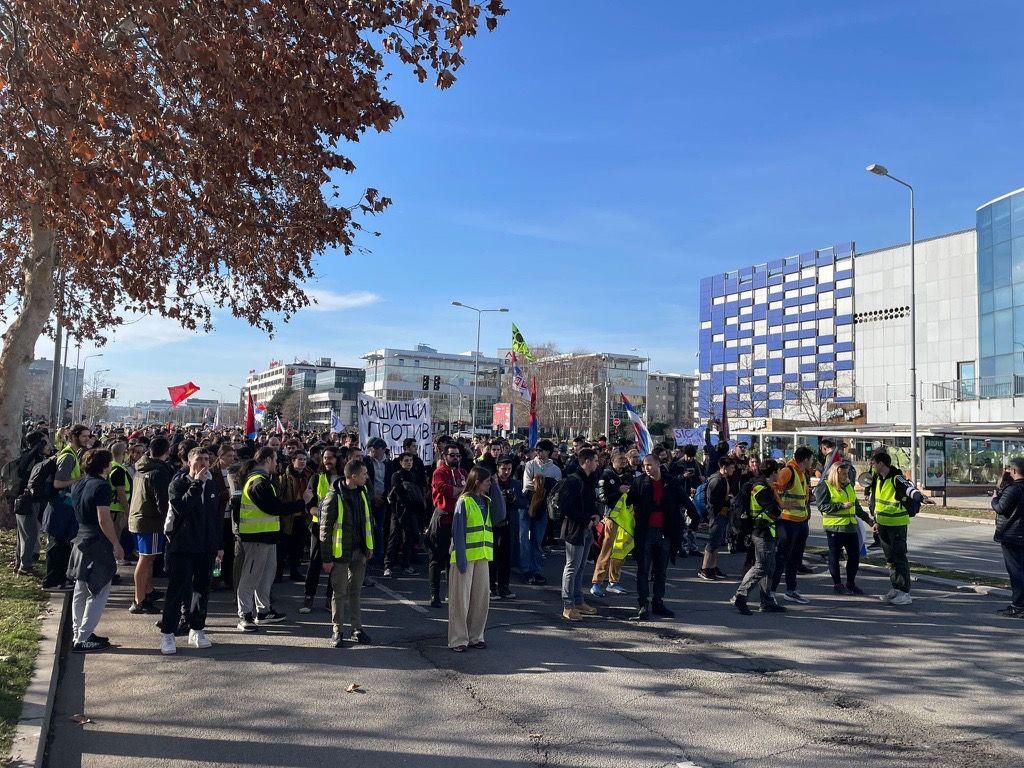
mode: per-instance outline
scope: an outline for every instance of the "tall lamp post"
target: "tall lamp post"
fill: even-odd
[[[476,436],[477,400],[480,346],[480,342],[482,314],[486,312],[494,312],[507,313],[509,308],[487,309],[482,309],[467,305],[459,301],[453,300],[451,304],[457,307],[461,307],[474,311],[478,314],[476,350],[474,360],[474,370],[473,393],[471,421],[472,427],[472,434]]]
[[[910,194],[910,335],[911,359],[910,364],[911,384],[911,480],[916,483],[919,473],[917,448],[918,440],[917,417],[917,384],[916,361],[916,293],[915,270],[915,250],[916,228],[914,190],[911,184],[891,175],[885,166],[878,164],[871,164],[865,169],[870,173],[890,179],[908,189]]]
[[[82,363],[81,369],[76,366],[76,375],[75,388],[73,392],[73,406],[77,406],[78,418],[75,417],[76,407],[72,407],[72,424],[77,423],[81,418],[81,413],[84,406],[84,373],[89,359],[96,357],[102,357],[104,353],[95,353],[86,356]],[[83,389],[82,396],[80,399],[78,392],[80,385]]]

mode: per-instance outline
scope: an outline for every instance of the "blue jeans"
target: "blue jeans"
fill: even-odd
[[[543,566],[543,552],[542,547],[547,526],[547,518],[543,511],[535,518],[530,517],[527,509],[521,509],[519,519],[519,566],[524,577],[541,574]]]
[[[797,587],[797,569],[802,562],[809,531],[809,525],[807,521],[795,522],[780,519],[777,523],[777,546],[775,568],[772,580],[772,592],[776,591],[784,574],[786,591],[795,591]]]
[[[588,527],[583,537],[582,543],[575,545],[565,541],[565,556],[566,560],[563,572],[562,587],[563,606],[568,609],[583,604],[583,580],[586,563],[593,541],[593,531]]]

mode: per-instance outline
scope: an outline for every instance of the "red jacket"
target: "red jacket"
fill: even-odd
[[[431,484],[432,501],[435,507],[443,512],[442,521],[450,525],[455,508],[457,499],[461,493],[466,480],[466,473],[458,467],[449,467],[442,461],[438,465],[433,474]]]

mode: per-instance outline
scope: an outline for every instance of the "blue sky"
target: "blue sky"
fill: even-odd
[[[343,184],[353,199],[359,186],[374,186],[396,201],[387,213],[368,223],[383,235],[364,241],[373,253],[347,257],[331,252],[320,258],[317,286],[324,303],[280,328],[274,340],[220,314],[216,332],[200,338],[150,317],[120,331],[89,369],[109,368],[105,381],[119,386],[119,402],[166,395],[166,386],[192,379],[209,395],[217,388],[230,400],[250,368],[263,368],[269,360],[323,355],[351,365],[372,348],[428,343],[444,351],[466,351],[475,341],[475,314],[449,306],[452,298],[483,307],[508,306],[511,316],[485,315],[482,347],[489,352],[508,343],[510,316],[531,343],[554,342],[566,351],[582,348],[650,354],[653,369],[685,371],[695,367],[699,277],[852,239],[862,251],[907,239],[906,198],[900,187],[863,171],[876,161],[917,186],[919,235],[923,237],[973,226],[976,206],[1024,184],[1020,86],[1024,8],[1019,2],[763,2],[703,3],[509,0],[510,12],[495,32],[470,41],[458,84],[444,92],[418,85],[409,74],[394,77],[392,91],[407,116],[393,131],[350,147],[360,170]]]

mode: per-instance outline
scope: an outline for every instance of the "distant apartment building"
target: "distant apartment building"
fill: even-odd
[[[316,374],[313,392],[307,396],[310,409],[310,424],[317,426],[330,426],[332,413],[337,415],[344,427],[353,426],[357,423],[357,396],[363,389],[365,377],[365,370],[361,368],[336,367],[331,369],[321,371]]]
[[[54,366],[54,361],[41,357],[29,363],[27,367],[27,377],[24,410],[25,417],[35,419],[48,418]],[[66,411],[67,401],[79,402],[83,395],[84,387],[84,369],[63,366],[61,412]]]
[[[250,391],[255,402],[268,402],[280,390],[287,386],[297,390],[304,390],[310,393],[315,392],[318,373],[335,370],[340,366],[334,366],[331,358],[323,357],[314,362],[303,360],[287,363],[277,360],[272,360],[264,371],[250,370],[243,388],[243,399],[245,391]]]
[[[656,371],[649,374],[648,386],[649,398],[649,423],[664,423],[671,427],[688,428],[694,426],[694,415],[696,404],[696,392],[699,376],[692,374],[663,373]]]

